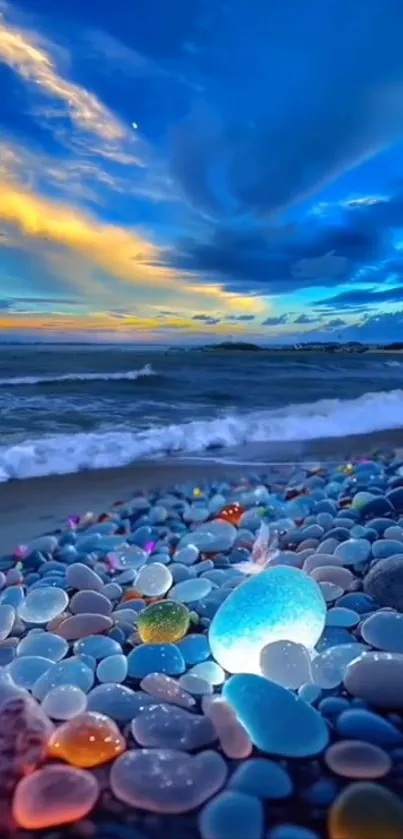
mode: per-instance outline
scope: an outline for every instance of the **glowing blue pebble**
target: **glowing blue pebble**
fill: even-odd
[[[230,704],[255,745],[262,751],[273,755],[296,758],[309,757],[319,754],[327,745],[329,737],[328,728],[321,716],[313,707],[285,688],[257,675],[249,674],[238,674],[228,679],[223,688],[222,695]]]
[[[279,764],[271,760],[263,758],[252,758],[240,764],[231,777],[229,783],[229,787],[258,797],[262,799],[284,799],[291,795],[293,791],[293,783],[287,771]]]
[[[178,583],[169,591],[168,598],[183,603],[193,603],[206,597],[211,592],[213,585],[211,581],[205,578],[193,578]]]
[[[128,664],[127,657],[119,654],[106,657],[99,662],[96,673],[99,682],[104,683],[122,683],[126,677],[128,669]]]
[[[186,667],[184,658],[179,648],[175,644],[166,643],[164,644],[142,644],[132,650],[127,657],[128,663],[128,673],[130,677],[141,679],[152,673],[162,673],[172,676],[180,675],[185,672]]]
[[[206,661],[209,657],[211,653],[207,636],[203,634],[189,634],[176,644],[181,651],[187,665],[194,665]]]
[[[121,654],[122,650],[121,645],[115,640],[109,636],[95,635],[91,635],[79,640],[74,645],[74,654],[79,655],[83,654],[91,656],[97,660],[100,660],[111,655]]]
[[[223,668],[231,673],[260,673],[260,653],[267,644],[280,640],[291,641],[302,644],[308,649],[312,649],[322,634],[326,617],[326,604],[320,589],[315,580],[298,569],[287,566],[274,566],[249,579],[233,590],[217,610],[209,629],[209,642],[213,656]]]
[[[249,794],[233,790],[226,790],[218,795],[204,807],[199,817],[199,828],[202,839],[262,839],[264,822],[263,806],[259,799]]]

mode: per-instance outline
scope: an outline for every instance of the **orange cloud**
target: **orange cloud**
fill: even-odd
[[[102,333],[107,332],[126,335],[130,333],[132,339],[136,338],[136,333],[156,333],[168,330],[179,330],[189,334],[245,334],[246,328],[241,324],[217,324],[213,329],[209,328],[203,323],[197,322],[189,318],[174,317],[163,319],[130,316],[120,319],[106,313],[96,313],[89,315],[67,315],[61,314],[41,315],[35,313],[28,313],[2,313],[0,317],[0,331],[14,331],[54,333],[74,335],[76,333]]]

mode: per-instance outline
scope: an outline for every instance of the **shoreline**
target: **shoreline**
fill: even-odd
[[[11,552],[17,544],[23,544],[45,533],[50,533],[62,527],[70,515],[83,515],[90,511],[98,515],[109,510],[115,502],[129,500],[136,492],[168,489],[176,484],[191,482],[198,484],[214,480],[239,479],[251,473],[265,475],[272,473],[275,480],[276,468],[319,460],[325,463],[342,461],[350,457],[368,456],[377,449],[393,450],[399,455],[403,448],[403,429],[390,432],[377,432],[373,434],[288,443],[252,444],[239,450],[229,450],[211,457],[168,458],[161,461],[139,461],[127,466],[8,481],[0,484],[0,556]]]

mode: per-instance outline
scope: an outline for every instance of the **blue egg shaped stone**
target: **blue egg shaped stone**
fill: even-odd
[[[128,662],[128,673],[130,677],[139,679],[143,678],[151,673],[162,673],[172,676],[180,675],[185,672],[186,667],[184,658],[179,648],[175,644],[166,643],[164,644],[141,644],[130,652],[127,658]]]
[[[260,653],[267,644],[280,640],[287,640],[302,644],[310,650],[314,647],[322,633],[326,617],[326,604],[320,589],[315,580],[298,569],[288,566],[274,566],[247,580],[232,591],[216,612],[209,629],[209,642],[213,656],[224,669],[231,673],[260,673]]]
[[[234,790],[226,790],[218,795],[203,808],[199,818],[199,828],[202,839],[261,839],[263,831],[264,816],[261,801],[254,796]]]

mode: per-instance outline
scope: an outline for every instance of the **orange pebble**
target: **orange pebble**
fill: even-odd
[[[22,779],[19,783],[14,794],[12,809],[15,822],[20,827],[30,830],[36,830],[75,822],[84,817],[91,811],[99,795],[99,781],[90,773],[70,766],[50,765],[38,770]]]
[[[121,603],[133,600],[142,599],[143,599],[143,597],[142,593],[137,590],[133,588],[128,588],[125,592],[121,600]]]
[[[49,743],[49,757],[60,758],[73,765],[84,768],[94,767],[112,760],[123,752],[126,747],[125,741],[114,721],[100,713],[88,711],[78,715],[62,724],[53,734]]]
[[[229,504],[224,507],[219,514],[218,518],[222,520],[230,523],[234,525],[238,525],[241,518],[245,510],[238,502],[234,502],[233,504]]]

